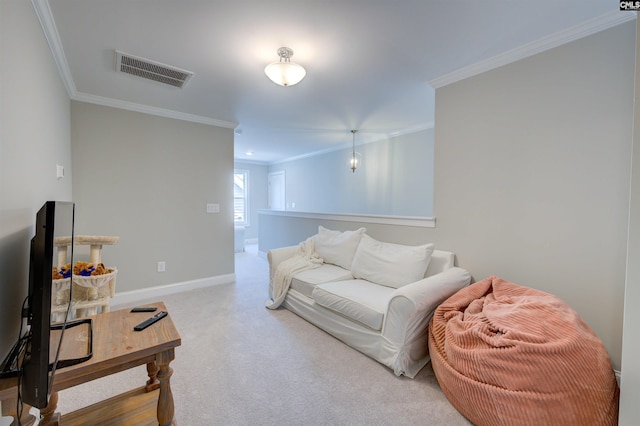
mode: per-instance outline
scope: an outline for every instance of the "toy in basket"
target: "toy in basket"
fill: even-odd
[[[101,262],[96,265],[90,262],[76,262],[72,269],[70,264],[64,265],[58,269],[54,267],[53,274],[53,289],[55,296],[52,304],[59,307],[66,306],[69,302],[69,281],[73,281],[72,296],[72,307],[79,316],[81,310],[86,309],[86,314],[91,315],[97,313],[97,308],[101,307],[103,312],[109,311],[109,299],[114,296],[117,268],[106,268]]]
[[[73,302],[78,302],[82,301],[98,303],[102,307],[108,306],[109,299],[115,295],[115,280],[117,273],[117,269],[113,268],[106,268],[103,263],[98,263],[97,266],[90,262],[76,262],[73,268],[72,280],[73,282]],[[99,303],[100,301],[107,302],[106,303]],[[92,312],[97,312],[93,309]]]

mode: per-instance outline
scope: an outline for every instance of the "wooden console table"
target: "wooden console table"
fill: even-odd
[[[40,411],[42,418],[39,425],[88,425],[92,424],[109,425],[175,425],[173,397],[170,386],[170,378],[173,372],[169,365],[175,356],[174,349],[182,343],[170,315],[139,332],[132,330],[135,325],[150,317],[154,313],[131,313],[129,308],[93,316],[93,358],[78,365],[56,370],[53,389],[48,406]],[[59,391],[102,377],[143,365],[147,364],[148,381],[144,386],[62,416],[55,412]],[[60,359],[72,358],[74,353],[82,352],[86,347],[86,330],[79,326],[65,330]],[[2,414],[17,417],[15,410],[17,392],[15,378],[0,380],[0,401],[2,405]],[[29,407],[25,406],[22,424],[34,423],[28,416]],[[147,305],[157,307],[157,312],[167,310],[163,302]]]

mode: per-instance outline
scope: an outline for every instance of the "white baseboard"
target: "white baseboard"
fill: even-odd
[[[111,302],[111,306],[129,305],[134,304],[142,300],[153,299],[159,299],[164,296],[217,285],[235,283],[235,273],[231,274],[217,276],[182,282],[166,285],[116,293]]]
[[[618,385],[619,386],[620,386],[621,380],[621,372],[617,370],[614,370],[615,375]]]

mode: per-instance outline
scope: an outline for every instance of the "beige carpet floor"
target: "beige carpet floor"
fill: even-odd
[[[430,364],[413,379],[395,376],[391,370],[351,348],[287,310],[270,311],[264,307],[268,290],[268,266],[266,260],[256,255],[256,246],[248,246],[247,252],[236,254],[236,283],[216,286],[169,296],[163,298],[182,338],[182,345],[176,349],[176,358],[171,364],[174,371],[171,382],[175,403],[176,420],[180,426],[245,425],[470,425],[448,401],[439,387]],[[147,379],[145,367],[140,367],[60,392],[58,408],[64,413],[141,385]]]

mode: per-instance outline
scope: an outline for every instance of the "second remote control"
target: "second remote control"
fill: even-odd
[[[161,311],[152,317],[135,326],[134,329],[135,331],[139,331],[143,330],[154,323],[167,316],[167,312],[165,311]]]
[[[154,312],[158,309],[155,307],[134,307],[131,311],[132,313],[141,312]]]

